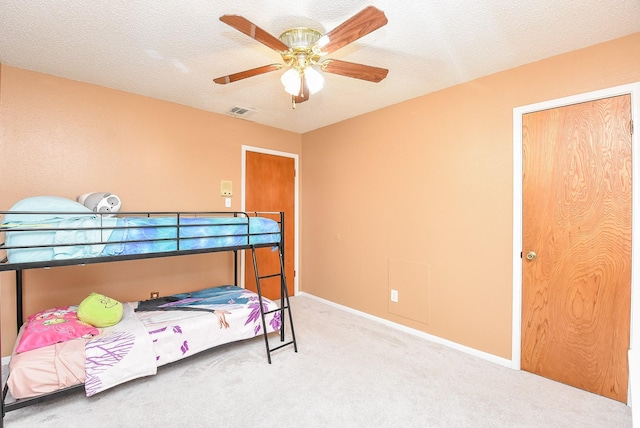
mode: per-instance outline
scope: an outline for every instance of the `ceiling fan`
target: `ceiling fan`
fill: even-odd
[[[277,63],[263,66],[216,78],[212,81],[219,84],[225,84],[288,67],[290,68],[280,77],[286,91],[291,94],[293,108],[297,104],[308,100],[309,96],[322,88],[323,78],[317,69],[326,72],[378,83],[387,76],[387,69],[322,57],[343,47],[387,24],[388,20],[382,11],[372,6],[368,6],[325,35],[311,28],[299,27],[286,30],[277,38],[240,15],[224,15],[220,17],[221,21],[272,49],[276,50],[282,57],[284,64]]]

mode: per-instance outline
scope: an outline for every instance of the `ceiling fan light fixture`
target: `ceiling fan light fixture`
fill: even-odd
[[[299,71],[295,68],[290,68],[281,76],[281,81],[284,86],[285,91],[290,94],[296,96],[299,94],[301,85],[301,77]]]
[[[304,76],[306,80],[307,85],[311,94],[315,94],[323,88],[324,80],[323,76],[316,70],[312,66],[305,69]]]

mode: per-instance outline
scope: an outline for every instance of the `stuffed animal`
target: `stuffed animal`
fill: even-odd
[[[93,292],[82,301],[78,307],[77,316],[79,320],[96,327],[107,327],[117,324],[121,319],[123,315],[123,306],[121,302],[98,293]]]
[[[93,211],[101,213],[114,213],[119,211],[121,207],[121,202],[119,197],[113,194],[106,192],[89,192],[81,195],[77,197],[77,201]]]

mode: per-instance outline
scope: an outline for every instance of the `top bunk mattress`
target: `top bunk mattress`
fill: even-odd
[[[110,257],[201,250],[221,250],[254,245],[266,246],[280,243],[280,224],[269,217],[251,216],[242,212],[158,212],[106,214],[93,212],[82,205],[70,200],[64,200],[70,202],[53,211],[50,205],[43,204],[41,210],[37,210],[34,204],[17,204],[10,211],[0,212],[3,216],[0,231],[5,233],[4,248],[8,264],[103,257]],[[23,210],[25,205],[32,210]]]

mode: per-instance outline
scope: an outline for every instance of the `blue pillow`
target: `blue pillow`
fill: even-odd
[[[50,221],[56,221],[66,218],[75,218],[93,214],[92,210],[73,200],[56,196],[36,196],[23,199],[15,204],[9,211],[33,211],[39,213],[27,214],[6,214],[3,223],[7,226],[17,223],[21,224],[28,223],[38,223]],[[57,214],[66,212],[69,213],[79,213],[77,214]]]

